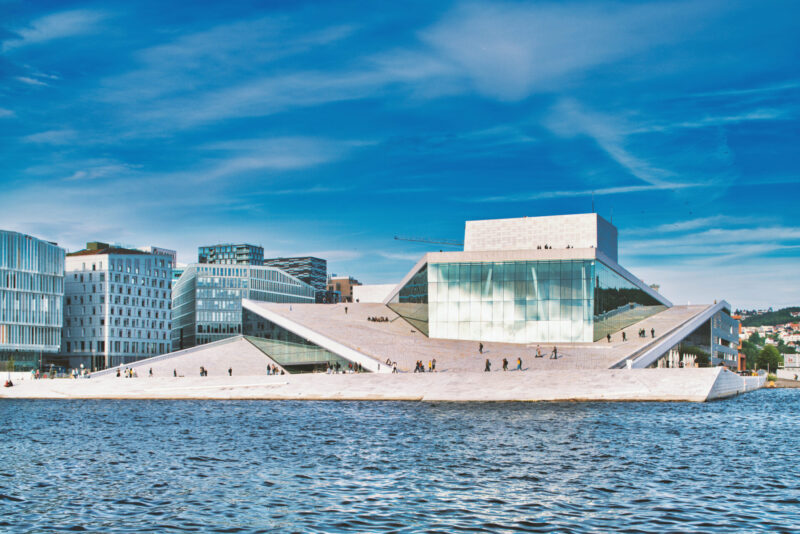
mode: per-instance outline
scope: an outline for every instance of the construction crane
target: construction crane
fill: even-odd
[[[435,240],[423,238],[400,236],[394,236],[394,239],[397,240],[417,242],[429,244],[433,244],[456,247],[463,247],[463,243],[458,241],[442,239],[438,240]]]

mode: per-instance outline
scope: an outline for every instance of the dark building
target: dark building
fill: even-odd
[[[327,261],[323,259],[314,257],[291,257],[289,258],[279,258],[265,259],[262,265],[275,267],[289,274],[314,287],[316,291],[320,292],[325,291],[326,287],[327,273]]]
[[[262,247],[248,244],[217,244],[219,245],[204,246],[198,247],[198,263],[205,264],[236,264],[263,265],[264,255]]]

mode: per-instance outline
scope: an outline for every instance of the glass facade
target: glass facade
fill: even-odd
[[[401,289],[396,297],[387,306],[415,327],[426,335],[429,335],[429,299],[428,295],[429,287],[428,265],[426,263],[421,269],[417,271],[407,283]],[[432,337],[445,337],[443,336],[438,336],[432,335]]]
[[[242,298],[267,302],[290,303],[314,303],[315,288],[273,267],[250,266],[202,265],[189,265],[173,288],[173,311],[172,348],[178,350],[223,339],[242,333]]]
[[[63,317],[64,273],[65,251],[54,244],[15,232],[0,231],[0,369],[26,371],[39,366],[43,354],[58,353],[60,346]]]
[[[443,338],[520,343],[530,342],[571,341],[592,341],[592,261],[549,261],[545,262],[505,262],[432,264],[429,271],[430,305],[430,336]]]
[[[388,306],[411,324],[430,337],[439,338],[518,343],[541,342],[592,342],[667,308],[648,293],[598,261],[582,260],[450,263],[434,263],[421,268],[402,289]]]
[[[342,368],[347,369],[349,361],[279,326],[247,309],[243,309],[243,331],[249,341],[290,373],[311,372],[321,372],[326,370],[328,364],[333,365],[339,363]]]
[[[667,307],[649,294],[602,263],[595,261],[594,340],[598,340],[609,334],[613,334],[654,314],[664,311]]]

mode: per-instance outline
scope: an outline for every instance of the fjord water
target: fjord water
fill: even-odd
[[[728,400],[708,403],[492,403],[177,401],[70,401],[0,400],[0,532],[90,531],[95,532],[653,532],[787,532],[800,530],[800,390],[760,391]]]

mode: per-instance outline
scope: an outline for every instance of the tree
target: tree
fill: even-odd
[[[756,367],[759,369],[767,369],[770,371],[776,370],[783,362],[783,358],[776,347],[771,345],[767,345],[760,351],[756,360]]]

